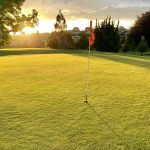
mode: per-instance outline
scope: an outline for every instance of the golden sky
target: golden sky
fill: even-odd
[[[24,30],[29,33],[38,31],[41,32],[50,32],[54,30],[54,28],[55,18],[58,13],[59,9],[62,9],[62,11],[67,21],[68,30],[70,30],[74,27],[79,27],[82,31],[83,29],[84,31],[85,27],[89,26],[89,20],[95,20],[96,18],[100,20],[104,20],[107,16],[112,16],[113,19],[117,21],[119,18],[120,22],[120,25],[129,28],[132,26],[137,16],[138,15],[139,15],[143,12],[150,10],[150,0],[97,0],[26,0],[26,1],[23,7],[23,12],[28,13],[33,9],[37,9],[39,13],[39,17],[40,21],[38,26],[33,29],[28,28]]]

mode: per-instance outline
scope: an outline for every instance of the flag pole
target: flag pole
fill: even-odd
[[[90,35],[89,37],[89,44],[88,57],[88,61],[87,74],[86,88],[86,99],[85,103],[88,103],[89,93],[89,81],[90,67],[90,56],[91,50],[90,39]]]
[[[94,32],[92,26],[92,19],[90,22],[90,28],[89,32],[90,30],[89,35],[89,47],[88,56],[88,60],[87,75],[86,90],[86,99],[85,103],[88,103],[89,99],[89,84],[90,80],[89,82],[90,78],[89,80],[90,70],[90,61],[91,47],[94,43],[95,37]]]

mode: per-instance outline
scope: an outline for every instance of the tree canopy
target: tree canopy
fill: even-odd
[[[0,46],[3,46],[9,43],[10,39],[10,34],[11,32],[15,33],[21,31],[26,27],[33,27],[38,24],[38,12],[34,9],[33,8],[32,13],[27,15],[23,14],[22,15],[21,7],[25,1],[26,0],[0,0]]]
[[[118,25],[116,26],[115,26],[113,21],[112,21],[111,17],[107,17],[101,24],[98,22],[96,23],[95,34],[95,41],[94,45],[97,51],[114,52],[118,52],[120,47],[120,37],[118,31],[119,25],[119,21],[118,20]]]
[[[60,32],[66,30],[67,26],[65,17],[64,16],[61,11],[60,9],[59,12],[59,13],[56,17],[56,23],[54,24],[55,30]]]
[[[143,37],[144,35],[146,42],[147,40],[147,42],[150,48],[150,11],[149,11],[145,13],[143,13],[140,17],[139,15],[135,23],[135,25],[131,28],[130,32],[129,37],[130,42],[135,43],[137,45],[140,43],[142,35]]]

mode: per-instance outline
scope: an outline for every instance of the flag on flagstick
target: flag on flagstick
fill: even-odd
[[[92,27],[92,19],[90,22],[90,35],[89,44],[91,47],[94,43],[95,38],[94,31]]]
[[[88,103],[88,96],[89,92],[88,94],[89,88],[89,80],[90,66],[90,55],[91,47],[94,43],[95,38],[94,31],[92,27],[92,21],[90,21],[90,31],[89,44],[89,48],[88,61],[88,66],[87,75],[87,79],[86,92],[86,99],[85,103]]]

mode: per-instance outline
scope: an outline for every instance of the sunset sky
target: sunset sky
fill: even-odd
[[[40,18],[39,26],[34,29],[35,30],[27,28],[25,32],[33,32],[39,30],[37,31],[44,32],[50,32],[54,30],[54,24],[56,16],[58,13],[59,9],[62,9],[62,11],[67,21],[68,28],[69,30],[73,28],[74,27],[79,27],[82,31],[85,27],[89,26],[89,21],[90,19],[95,20],[96,18],[100,20],[104,19],[108,16],[113,16],[111,17],[115,20],[120,20],[120,25],[125,26],[123,27],[129,28],[134,22],[137,16],[138,15],[145,11],[150,10],[150,0],[26,0],[26,1],[23,7],[23,12],[28,13],[33,9],[33,8],[38,10],[39,14],[39,20]]]

